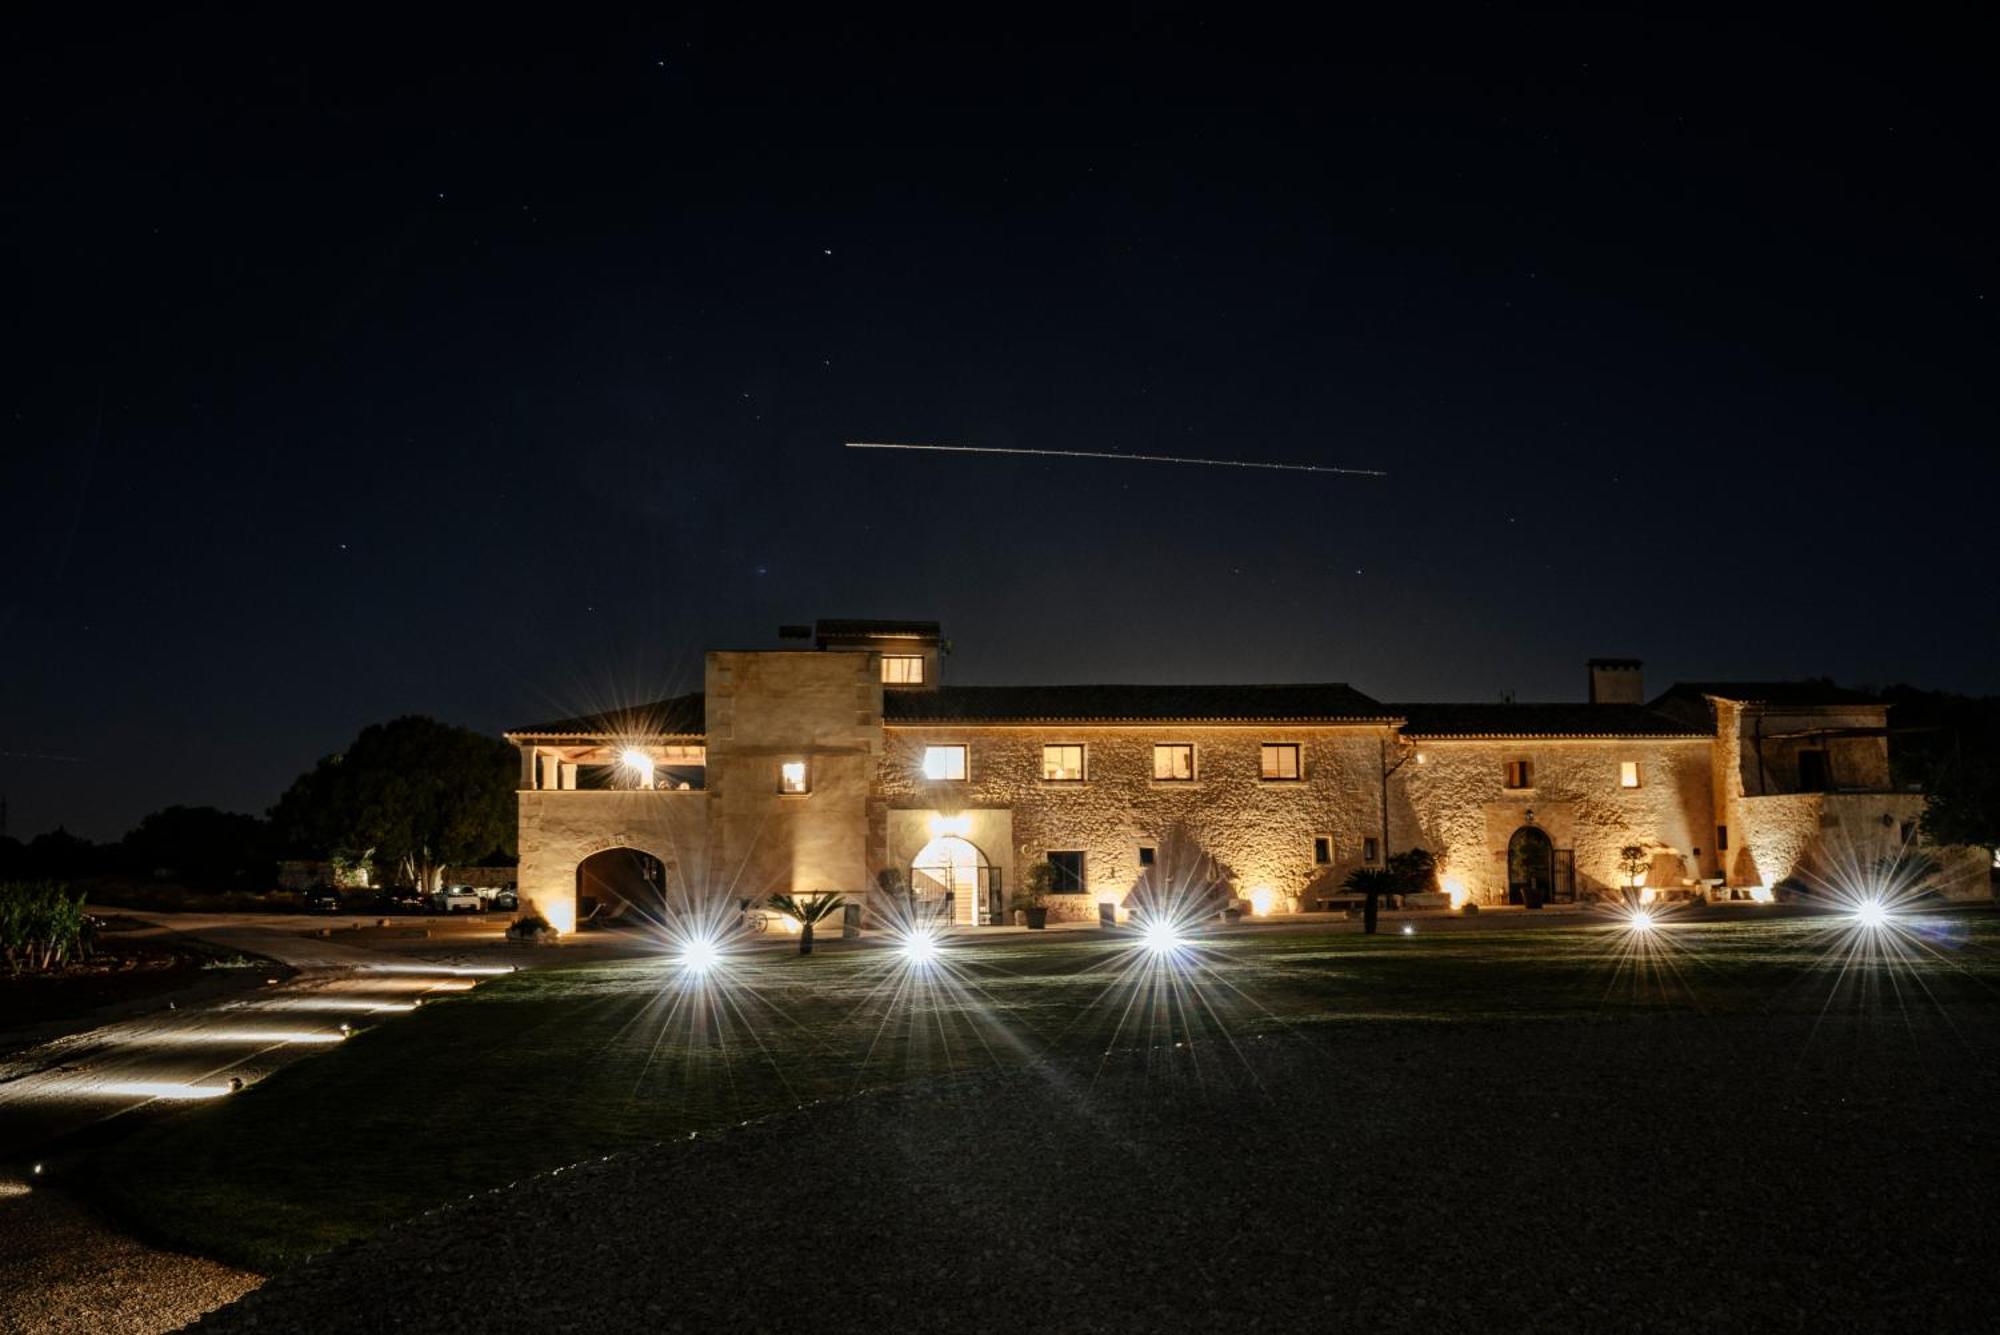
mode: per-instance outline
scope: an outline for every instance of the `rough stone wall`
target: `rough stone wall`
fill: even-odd
[[[658,858],[666,865],[668,889],[687,886],[706,864],[708,794],[702,791],[648,790],[531,790],[518,791],[518,893],[525,908],[534,907],[558,930],[569,931],[575,922],[576,867],[594,853],[617,847],[637,848]]]
[[[1676,865],[1691,879],[1712,865],[1712,837],[1708,830],[1713,808],[1710,745],[1706,739],[1624,739],[1418,740],[1423,763],[1409,762],[1398,771],[1391,799],[1398,847],[1420,844],[1439,856],[1442,877],[1476,903],[1505,902],[1507,892],[1506,853],[1508,842],[1530,813],[1558,849],[1573,849],[1578,894],[1624,885],[1618,864],[1620,848],[1635,843],[1655,852],[1653,877]],[[1516,758],[1530,761],[1533,788],[1513,791],[1504,787],[1505,762]],[[1620,761],[1639,761],[1641,785],[1633,790],[1620,787]]]
[[[865,651],[709,653],[706,672],[707,770],[716,860],[709,873],[747,897],[825,891],[862,895],[871,883],[868,852],[876,822],[869,800],[882,748],[880,658]],[[800,759],[808,763],[811,792],[796,796],[778,792],[779,765]]]
[[[1234,874],[1240,894],[1266,884],[1283,897],[1303,894],[1320,879],[1335,882],[1360,861],[1363,839],[1380,833],[1380,727],[1170,726],[1152,727],[891,727],[882,758],[878,784],[891,811],[936,812],[944,817],[994,808],[1012,809],[1010,850],[982,849],[990,861],[1008,866],[1007,885],[1050,850],[1084,851],[1087,892],[1052,900],[1051,917],[1059,919],[1094,919],[1099,902],[1122,903],[1139,876],[1138,847],[1158,844],[1167,829],[1179,821]],[[1042,781],[1043,744],[1086,744],[1086,780],[1079,784]],[[1193,742],[1197,777],[1194,782],[1154,782],[1152,746],[1156,743]],[[1267,742],[1296,742],[1301,746],[1302,782],[1264,782],[1260,777],[1260,745]],[[932,782],[921,773],[924,748],[931,745],[968,745],[968,780]],[[1333,836],[1335,864],[1317,869],[1312,860],[1314,835]],[[890,856],[906,854],[899,843]]]

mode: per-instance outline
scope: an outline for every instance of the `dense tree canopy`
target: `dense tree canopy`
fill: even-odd
[[[401,882],[436,889],[446,866],[476,862],[497,850],[511,858],[515,839],[514,792],[518,775],[518,756],[512,747],[498,739],[422,716],[407,716],[365,728],[344,752],[326,758],[293,783],[270,813],[279,838],[291,853],[318,858],[373,858]]]
[[[1898,782],[1921,784],[1928,798],[1922,831],[1934,843],[2000,848],[2000,698],[1963,696],[1896,686],[1884,694],[1891,702],[1892,760]]]
[[[264,889],[272,875],[273,851],[269,825],[255,816],[223,811],[211,806],[194,807],[177,805],[149,814],[123,838],[117,857],[127,870],[137,875],[160,877],[203,889]]]

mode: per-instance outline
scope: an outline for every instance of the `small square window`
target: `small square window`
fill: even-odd
[[[1049,891],[1058,894],[1080,894],[1085,892],[1085,854],[1081,851],[1048,851],[1047,859],[1055,870]]]
[[[968,748],[964,745],[934,745],[926,747],[922,767],[925,778],[931,780],[965,780],[968,773]]]
[[[1628,789],[1635,789],[1641,787],[1640,764],[1636,761],[1620,761],[1620,787]]]
[[[1138,847],[1138,865],[1143,868],[1154,866],[1156,861],[1156,850],[1154,846],[1143,845]]]
[[[1302,777],[1299,744],[1270,744],[1266,743],[1260,747],[1260,777],[1267,781],[1296,781]]]
[[[1085,747],[1081,744],[1048,744],[1043,746],[1042,779],[1048,782],[1082,782],[1085,777]]]
[[[920,655],[884,655],[881,660],[881,682],[886,685],[921,685],[924,681],[924,658]]]
[[[1156,744],[1153,749],[1155,781],[1185,782],[1195,778],[1195,750],[1193,744]]]
[[[1524,758],[1505,761],[1504,784],[1507,789],[1525,789],[1532,786],[1532,772],[1530,762]]]
[[[779,769],[779,782],[778,789],[780,793],[801,794],[809,792],[809,778],[807,761],[802,760],[781,762]]]
[[[1378,861],[1380,852],[1378,840],[1373,837],[1364,837],[1363,842],[1363,861],[1367,863],[1374,863]]]
[[[1334,842],[1332,836],[1314,836],[1312,844],[1313,854],[1313,863],[1318,866],[1330,865],[1334,860]]]

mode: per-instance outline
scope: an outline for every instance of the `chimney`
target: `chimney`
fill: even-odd
[[[1593,658],[1588,661],[1589,687],[1589,701],[1593,704],[1643,704],[1644,700],[1642,661],[1634,658]]]

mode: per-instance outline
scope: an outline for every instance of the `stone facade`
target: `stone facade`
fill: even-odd
[[[1283,909],[1322,903],[1354,868],[1418,845],[1434,852],[1454,903],[1509,901],[1511,844],[1524,837],[1551,848],[1564,898],[1613,895],[1628,883],[1620,851],[1635,844],[1648,855],[1642,885],[1677,893],[1765,897],[1776,883],[1820,864],[1855,864],[1911,843],[1922,795],[1890,790],[1884,706],[1815,684],[1791,704],[1723,685],[1679,687],[1643,705],[1635,660],[1594,661],[1589,705],[1391,705],[1336,685],[1284,687],[951,687],[939,681],[943,647],[934,623],[838,623],[821,623],[821,648],[708,654],[703,694],[509,732],[522,749],[520,894],[562,929],[573,923],[581,863],[609,849],[635,849],[660,860],[666,893],[761,901],[772,894],[834,891],[865,900],[883,870],[915,875],[948,844],[958,922],[995,921],[1031,866],[1052,854],[1081,855],[1082,889],[1053,898],[1053,918],[1095,919],[1102,904],[1123,905],[1142,873],[1142,854],[1182,831],[1222,864],[1239,896]],[[1082,747],[1081,780],[1044,778],[1044,747]],[[1156,778],[1155,746],[1193,747],[1192,779]],[[1266,777],[1264,746],[1296,747],[1298,778]],[[1985,893],[1983,873],[1952,882],[1965,893]]]

